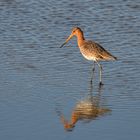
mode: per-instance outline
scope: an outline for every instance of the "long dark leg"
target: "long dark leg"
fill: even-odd
[[[91,82],[90,80],[91,84],[93,79],[95,68],[95,60],[92,68],[91,77]]]
[[[93,73],[95,70],[95,62],[96,64],[95,60],[92,68]]]
[[[98,61],[96,61],[99,67],[100,77],[99,76],[100,80],[99,84],[100,86],[103,85],[102,80],[102,68],[101,63],[100,65]]]

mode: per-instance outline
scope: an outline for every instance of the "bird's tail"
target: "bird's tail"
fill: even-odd
[[[110,60],[114,61],[117,60],[117,57],[114,56],[110,54],[111,55],[105,56],[103,56],[103,59],[106,61],[110,61]]]
[[[112,55],[111,60],[117,60],[117,57],[116,57]]]

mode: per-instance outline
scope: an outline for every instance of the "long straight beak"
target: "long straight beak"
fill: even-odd
[[[66,40],[60,47],[61,49],[73,36],[73,34],[71,34]]]

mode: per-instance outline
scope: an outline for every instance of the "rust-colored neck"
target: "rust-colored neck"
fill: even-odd
[[[84,36],[83,32],[79,32],[76,34],[77,38],[77,42],[79,47],[83,45],[85,39]]]

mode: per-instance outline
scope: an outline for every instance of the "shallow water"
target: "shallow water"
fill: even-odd
[[[129,1],[131,0],[120,0],[116,1],[108,0],[104,1],[94,0],[75,1],[37,0],[0,0],[0,7],[0,72],[0,139],[5,140],[27,139],[31,140],[46,139],[87,139],[122,140],[139,139],[140,135],[140,72],[140,56],[140,18],[139,14],[140,8],[140,4],[139,0]],[[86,60],[82,57],[78,50],[75,37],[65,47],[60,49],[59,47],[69,35],[73,26],[80,26],[84,31],[86,38],[97,41],[114,55],[118,57],[118,61],[114,62],[102,62],[103,68],[103,78],[104,86],[101,88],[98,87],[98,70],[96,67],[95,75],[92,86],[90,83],[91,71],[91,67],[93,63]],[[105,114],[93,116],[93,111],[89,118],[85,118],[87,111],[82,117],[76,111],[76,107],[81,103],[85,111],[89,106],[91,111],[94,107],[98,108],[104,108],[108,110]],[[77,114],[75,118],[75,127],[71,128],[71,132],[65,130],[66,124],[71,122],[71,116]]]

